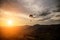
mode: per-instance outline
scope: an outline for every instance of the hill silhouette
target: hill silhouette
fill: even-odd
[[[21,32],[17,35],[19,36],[8,38],[1,38],[1,35],[0,38],[2,40],[59,40],[60,38],[60,34],[59,36],[60,32],[60,28],[59,25],[43,25],[35,24],[37,25],[30,26],[26,25],[26,26],[27,27],[22,29],[22,31],[21,29],[22,33]],[[26,27],[24,26],[20,26],[22,27]]]

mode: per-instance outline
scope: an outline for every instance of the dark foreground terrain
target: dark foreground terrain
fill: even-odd
[[[18,36],[14,37],[13,37],[8,38],[10,37],[5,38],[7,37],[2,37],[0,33],[0,40],[60,40],[60,34],[59,36],[60,32],[60,28],[59,25],[39,25],[37,24],[33,26],[27,26],[29,27],[25,28],[22,30],[24,34],[20,34],[19,32]],[[22,36],[21,37],[21,35],[22,35]]]

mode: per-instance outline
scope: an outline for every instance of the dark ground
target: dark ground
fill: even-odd
[[[0,40],[60,40],[60,34],[59,36],[60,32],[60,26],[58,25],[39,25],[37,24],[33,26],[30,26],[26,28],[22,31],[25,31],[22,33],[24,33],[23,37],[20,37],[20,33],[19,36],[15,37],[7,38],[3,38],[5,37],[0,36]]]

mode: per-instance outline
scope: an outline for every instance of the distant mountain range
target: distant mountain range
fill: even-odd
[[[23,30],[26,32],[24,32],[26,40],[56,40],[60,39],[60,34],[59,36],[60,32],[60,28],[59,24],[55,25],[43,25],[35,24],[37,25],[30,26]],[[27,26],[27,25],[26,24],[26,26]],[[25,39],[24,38],[24,40],[25,40]]]
[[[14,39],[14,40],[59,40],[60,39],[60,35],[59,35],[60,34],[60,27],[58,23],[57,25],[39,25],[39,24],[36,24],[37,25],[29,26],[29,25],[21,26],[21,27],[25,27],[22,29],[22,35],[21,32],[18,35],[17,37],[14,38],[10,38],[10,39]],[[6,38],[5,39],[3,38],[5,40]],[[19,26],[20,27],[20,26]],[[25,28],[26,27],[26,28]],[[0,38],[1,39],[1,38]]]

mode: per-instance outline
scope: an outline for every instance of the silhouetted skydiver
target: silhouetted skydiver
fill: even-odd
[[[29,15],[30,18],[34,18],[32,14]],[[30,20],[31,22],[33,21],[31,20]]]
[[[29,17],[32,18],[36,18],[34,15],[30,14]]]
[[[29,15],[29,17],[33,17],[33,15]]]

